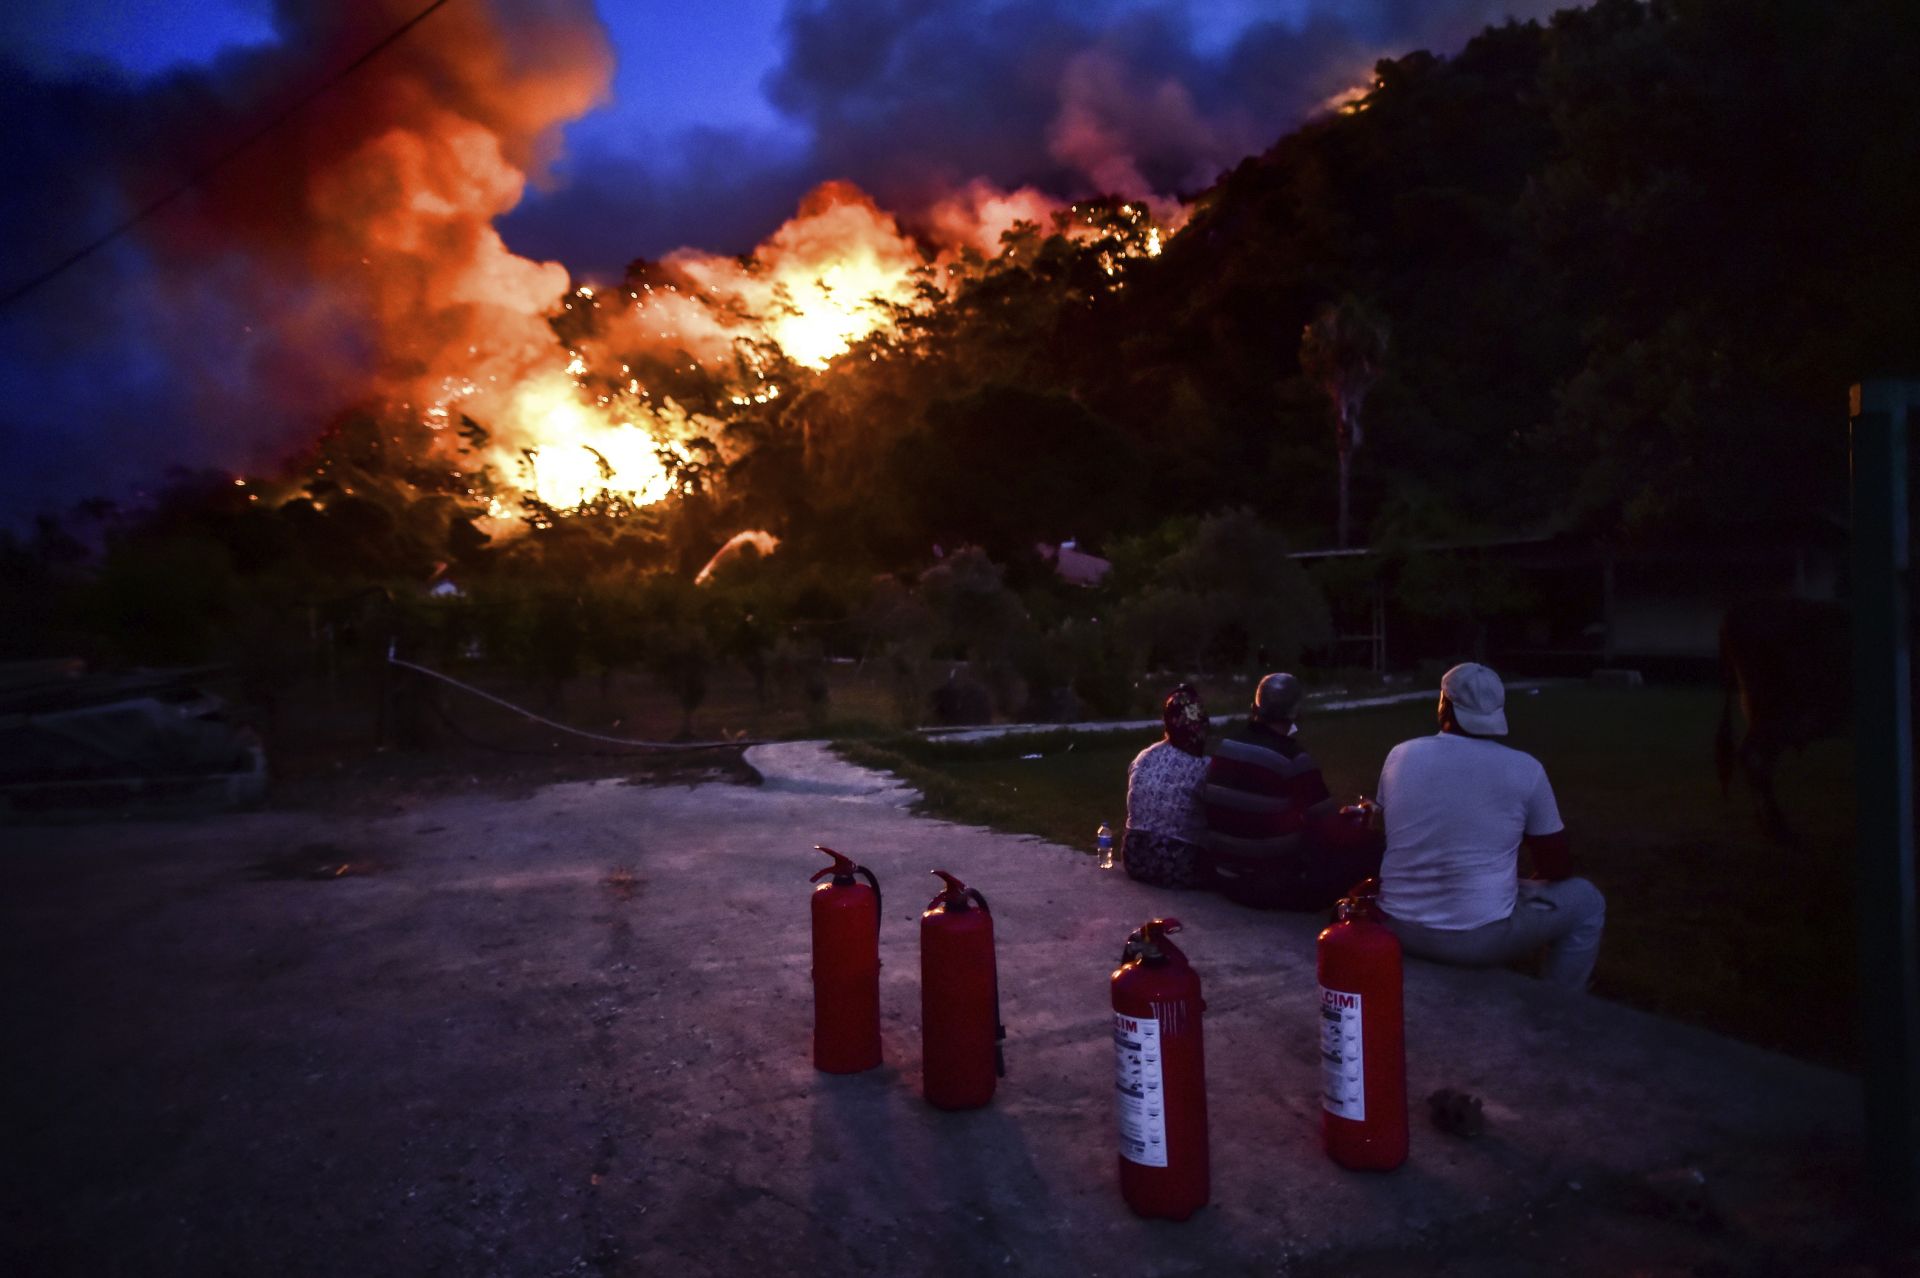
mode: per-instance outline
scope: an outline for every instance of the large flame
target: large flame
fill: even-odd
[[[560,304],[580,321],[580,334],[565,348],[547,343],[544,369],[520,364],[447,384],[427,415],[444,422],[458,401],[462,412],[486,413],[496,429],[495,470],[551,508],[574,509],[607,496],[643,506],[672,494],[693,439],[721,439],[722,423],[690,413],[644,381],[635,363],[680,376],[705,375],[719,381],[718,396],[740,408],[779,398],[783,388],[767,377],[762,359],[740,354],[771,345],[794,364],[821,371],[857,343],[896,322],[903,309],[929,303],[924,287],[965,252],[987,259],[1001,252],[1001,237],[1017,223],[1054,224],[1074,238],[1109,234],[1114,217],[1066,216],[1061,204],[1029,189],[1007,193],[978,181],[931,209],[919,241],[850,182],[829,182],[809,194],[791,219],[747,256],[725,257],[684,250],[665,259],[659,271],[618,291],[578,286]],[[1147,204],[1118,205],[1118,223],[1142,255],[1159,252],[1161,231]],[[1115,250],[1103,248],[1100,261],[1110,275],[1118,272]],[[498,362],[475,348],[476,366]]]
[[[722,307],[745,312],[794,362],[821,370],[854,343],[890,321],[890,306],[906,304],[913,295],[913,273],[925,261],[888,215],[850,183],[831,182],[808,195],[796,215],[744,261],[683,253],[670,260]]]
[[[657,435],[658,425],[623,419],[583,400],[576,385],[567,379],[548,377],[523,385],[514,399],[513,416],[526,453],[526,485],[538,500],[555,509],[572,509],[606,494],[640,506],[666,498],[673,488],[675,475],[661,455],[663,451],[684,461],[688,454]]]

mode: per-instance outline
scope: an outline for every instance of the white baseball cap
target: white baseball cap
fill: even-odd
[[[1456,665],[1444,674],[1441,681],[1442,698],[1452,705],[1455,720],[1461,728],[1470,733],[1487,736],[1505,736],[1509,730],[1504,711],[1505,690],[1503,682],[1495,671],[1481,664],[1468,662]]]

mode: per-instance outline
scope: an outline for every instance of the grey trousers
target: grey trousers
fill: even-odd
[[[1556,881],[1520,879],[1515,907],[1510,917],[1470,929],[1441,929],[1395,919],[1387,921],[1408,954],[1459,966],[1491,966],[1503,964],[1547,947],[1540,977],[1550,983],[1575,991],[1585,991],[1596,962],[1605,920],[1605,899],[1596,887],[1585,878],[1572,878]]]

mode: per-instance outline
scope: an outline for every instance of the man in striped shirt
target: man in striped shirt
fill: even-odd
[[[1303,688],[1289,673],[1272,673],[1258,683],[1250,719],[1248,740],[1220,740],[1211,751],[1203,796],[1207,822],[1208,880],[1230,899],[1257,908],[1305,910],[1324,909],[1360,880],[1378,871],[1379,847],[1372,839],[1355,846],[1329,846],[1315,832],[1337,809],[1316,762],[1295,735]]]

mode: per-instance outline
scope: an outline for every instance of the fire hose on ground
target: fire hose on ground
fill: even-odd
[[[571,726],[541,715],[432,668],[399,658],[394,646],[390,644],[386,659],[388,664],[441,682],[556,731],[598,742],[638,749],[665,751],[692,751],[752,746],[768,743],[768,739],[717,740],[694,742],[665,742],[611,736]]]

